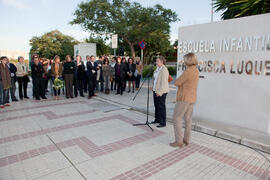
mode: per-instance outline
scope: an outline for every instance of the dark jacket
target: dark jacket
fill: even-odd
[[[41,79],[43,76],[44,70],[41,64],[35,65],[37,64],[33,64],[31,65],[31,69],[32,73],[31,71],[33,81],[35,79]]]
[[[98,65],[95,61],[94,63],[94,67],[91,62],[87,62],[87,73],[88,77],[96,77],[97,75],[97,69]]]
[[[126,76],[127,68],[126,64],[120,63],[122,64],[118,64],[118,62],[115,66],[115,76],[120,76],[116,73],[118,72],[118,68],[120,65],[120,75],[121,78],[125,78]]]
[[[128,64],[127,67],[127,73],[132,73],[130,74],[134,75],[136,70],[136,65],[135,64],[131,64],[131,68],[130,69],[130,64]]]
[[[77,65],[77,61],[74,61],[75,65],[75,76],[76,76],[80,78],[84,77],[85,75],[85,66],[83,62],[81,60],[81,64],[79,65]]]
[[[74,74],[75,72],[75,67],[76,69],[75,64],[74,62],[65,62],[63,65],[63,74]]]
[[[11,78],[13,78],[16,82],[17,78],[16,74],[17,70],[16,66],[12,63],[9,63],[8,65],[10,73],[11,73]]]

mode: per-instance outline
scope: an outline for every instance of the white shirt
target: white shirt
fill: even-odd
[[[87,61],[82,61],[85,66],[85,71],[87,71]]]
[[[158,77],[158,76],[160,72],[163,67],[162,65],[161,67],[159,67],[155,70],[154,75],[154,80],[153,91],[157,90],[156,89],[156,85]]]

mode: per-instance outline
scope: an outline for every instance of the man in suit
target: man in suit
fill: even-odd
[[[95,90],[97,75],[98,66],[96,62],[95,61],[95,56],[92,55],[89,62],[87,62],[87,67],[88,83],[88,88],[89,94],[88,99],[91,99],[93,95],[94,96],[95,96],[94,92]]]
[[[9,90],[11,96],[11,100],[14,102],[18,101],[15,95],[16,87],[16,83],[17,79],[16,74],[17,70],[16,66],[12,63],[9,62],[9,58],[8,60],[8,64],[7,65],[9,69],[10,73],[11,81],[11,88]],[[8,94],[8,100],[9,98],[9,92]]]
[[[40,96],[43,99],[47,99],[45,95],[45,91],[43,81],[42,79],[43,77],[44,70],[42,66],[39,61],[39,59],[38,57],[34,57],[33,64],[31,65],[33,85],[33,96],[36,100],[40,100]]]
[[[83,87],[84,81],[83,83],[85,76],[84,78],[85,74],[85,66],[81,59],[81,56],[77,55],[76,58],[75,62],[74,60],[75,65],[76,69],[75,67],[74,85],[74,93],[76,98],[78,95],[78,90],[80,95],[82,97],[84,97],[83,91]]]

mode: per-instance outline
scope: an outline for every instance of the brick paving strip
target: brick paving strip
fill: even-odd
[[[73,102],[63,102],[52,104],[47,104],[30,107],[28,107],[13,109],[8,109],[2,110],[1,109],[0,114],[14,112],[19,111],[30,110],[49,107],[56,106],[58,106],[70,104],[86,104],[89,102],[83,101],[75,101]]]
[[[122,140],[112,143],[104,145],[99,147],[87,138],[85,137],[81,137],[68,140],[56,143],[55,142],[56,146],[53,144],[23,152],[18,154],[12,155],[6,157],[0,158],[0,167],[6,166],[14,163],[35,157],[41,155],[52,152],[57,151],[57,148],[62,149],[73,146],[77,146],[83,150],[87,154],[92,158],[107,154],[130,146],[136,144],[143,142],[161,135],[166,133],[161,131],[157,130],[153,133],[146,127],[139,127],[147,132],[136,136],[135,136]],[[85,121],[59,126],[53,128],[49,128],[38,131],[35,131],[19,135],[4,138],[0,139],[0,143],[4,143],[33,137],[36,136],[45,135],[49,133],[85,126],[92,124],[103,122],[111,120],[118,119],[125,122],[129,124],[137,123],[138,122],[121,115],[112,116]]]
[[[48,121],[49,120],[61,119],[59,118],[61,118],[74,116],[86,114],[95,112],[97,111],[93,109],[91,110],[90,110],[78,112],[69,113],[61,115],[58,115],[51,111],[47,111],[36,113],[29,114],[25,115],[10,117],[2,119],[0,119],[0,122],[14,120],[24,118],[38,116],[42,115],[46,117]]]
[[[142,180],[148,178],[166,168],[167,168],[188,157],[196,152],[202,154],[218,161],[222,163],[230,166],[260,178],[264,179],[270,175],[270,171],[247,163],[241,160],[222,153],[218,152],[207,147],[193,143],[183,148],[179,148],[164,155],[141,165],[114,177],[109,180],[122,180],[129,179]]]

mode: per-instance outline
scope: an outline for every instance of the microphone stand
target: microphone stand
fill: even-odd
[[[153,67],[154,66],[151,66],[145,80],[143,82],[135,96],[134,95],[133,101],[135,100],[140,91],[144,84],[146,80],[148,80],[148,84],[147,99],[147,115],[146,122],[144,123],[133,124],[133,126],[137,126],[144,125],[148,126],[152,131],[154,131],[152,127],[150,126],[149,119],[149,102],[150,86],[150,77]]]

